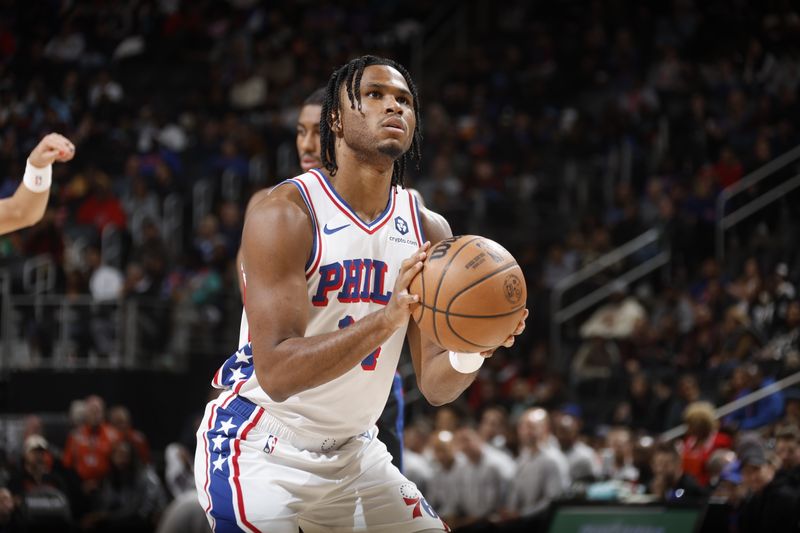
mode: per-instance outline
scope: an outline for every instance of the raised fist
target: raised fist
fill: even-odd
[[[75,146],[65,137],[56,133],[50,133],[43,138],[30,154],[29,160],[32,165],[39,168],[44,168],[56,161],[61,162],[65,162],[71,160],[75,154]]]

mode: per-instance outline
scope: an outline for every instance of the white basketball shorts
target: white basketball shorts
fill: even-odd
[[[450,531],[414,485],[394,467],[384,444],[377,439],[377,428],[346,439],[318,436],[300,435],[271,417],[265,409],[231,392],[227,392],[208,404],[196,438],[195,477],[200,502],[215,533],[240,532],[297,533],[301,526],[304,533],[331,532],[414,532],[426,529]]]

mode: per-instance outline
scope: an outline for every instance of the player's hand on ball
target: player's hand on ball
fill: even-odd
[[[514,345],[515,337],[521,334],[525,329],[525,322],[529,314],[529,310],[526,308],[522,317],[519,323],[515,329],[509,337],[500,345],[508,348]],[[485,357],[491,357],[496,349],[500,347],[498,347],[487,351],[481,352],[481,355]]]
[[[424,262],[427,256],[427,252],[430,247],[430,242],[425,242],[413,255],[403,261],[397,278],[394,287],[391,299],[383,310],[386,317],[395,330],[406,325],[411,313],[411,306],[419,302],[419,295],[409,293],[408,288],[413,278],[422,270]]]
[[[33,150],[29,156],[29,160],[32,165],[39,168],[43,168],[55,162],[65,162],[71,160],[75,154],[75,145],[65,137],[56,133],[52,133],[45,136]]]

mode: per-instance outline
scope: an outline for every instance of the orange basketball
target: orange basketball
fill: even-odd
[[[409,292],[420,295],[420,302],[413,311],[412,315],[422,331],[442,347],[455,352],[479,352],[495,348],[505,341],[515,329],[523,315],[526,304],[526,284],[521,269],[512,255],[498,243],[483,237],[472,235],[461,235],[442,240],[431,247],[422,271],[411,281]]]

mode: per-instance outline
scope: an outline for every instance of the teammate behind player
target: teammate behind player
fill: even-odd
[[[57,161],[64,162],[71,160],[75,153],[75,147],[69,140],[57,133],[52,133],[45,136],[32,151],[29,156],[22,182],[18,187],[13,196],[0,200],[0,235],[25,227],[30,226],[41,220],[47,206],[52,178],[52,164]]]
[[[394,467],[384,445],[376,439],[375,423],[388,395],[406,333],[419,388],[428,401],[436,406],[455,400],[477,375],[458,372],[461,355],[445,351],[423,335],[410,317],[411,308],[420,298],[407,292],[410,281],[421,269],[432,239],[437,241],[452,235],[445,219],[420,207],[401,185],[408,158],[419,158],[420,138],[416,89],[404,68],[390,60],[365,55],[337,69],[328,82],[320,127],[322,171],[314,170],[282,183],[252,209],[245,223],[242,245],[247,286],[246,308],[250,341],[228,359],[214,376],[213,385],[227,390],[208,405],[198,433],[195,473],[200,502],[217,532],[238,531],[305,532],[328,531],[440,531],[448,529],[414,486]],[[513,345],[513,334],[503,345]],[[522,321],[514,334],[525,329]]]

